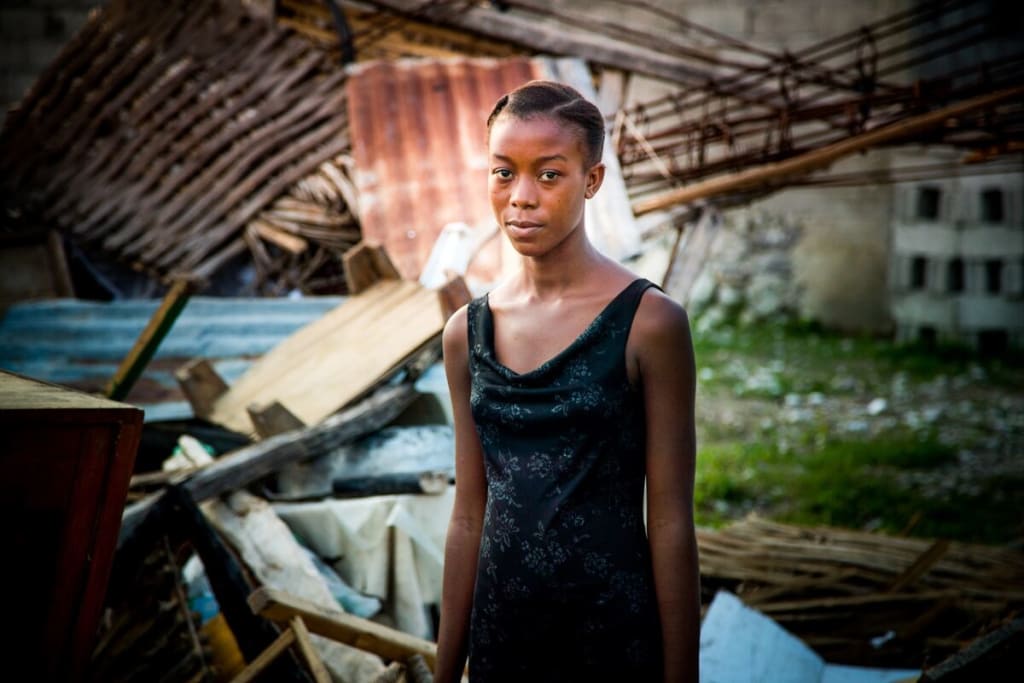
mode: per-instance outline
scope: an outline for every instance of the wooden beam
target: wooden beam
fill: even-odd
[[[417,654],[421,655],[431,668],[436,664],[436,644],[372,621],[347,614],[339,610],[328,610],[314,603],[271,588],[263,587],[253,592],[248,599],[249,605],[254,613],[276,622],[287,623],[295,616],[300,616],[312,633],[374,653],[387,660],[405,661]]]
[[[931,569],[933,565],[945,555],[950,546],[950,541],[946,539],[937,540],[923,553],[889,586],[888,591],[893,592],[901,591]]]
[[[118,369],[105,388],[104,393],[110,399],[120,401],[126,396],[141,374],[188,301],[191,295],[196,289],[196,280],[189,278],[180,278],[174,282],[128,354],[123,360]]]
[[[420,0],[370,0],[373,5],[438,25],[454,27],[506,43],[513,43],[547,54],[581,57],[589,62],[688,85],[705,85],[710,74],[687,67],[683,61],[646,48],[633,46],[610,40],[604,36],[543,26],[532,20],[472,5],[461,7],[456,12],[443,4],[425,3]]]
[[[1024,617],[1017,617],[1011,621],[977,639],[961,651],[925,671],[919,679],[917,683],[959,683],[969,681],[1006,680],[1007,672],[1019,669],[1021,648],[1024,647]]]
[[[675,189],[660,195],[638,201],[633,204],[634,213],[639,215],[717,195],[744,190],[766,182],[779,183],[790,178],[803,175],[827,166],[844,157],[867,149],[914,136],[943,125],[949,120],[1010,100],[1024,96],[1024,84],[973,98],[924,114],[908,118],[846,139],[783,161],[748,169],[735,174],[715,177],[689,186]]]
[[[279,469],[287,463],[301,461],[324,454],[343,444],[378,430],[396,418],[418,395],[409,383],[383,387],[350,408],[331,416],[314,426],[265,439],[222,456],[212,464],[194,474],[182,486],[198,502],[247,485]],[[122,518],[119,546],[165,495],[161,491],[127,507]]]

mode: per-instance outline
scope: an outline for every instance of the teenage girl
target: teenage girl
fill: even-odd
[[[650,283],[598,252],[587,238],[583,206],[602,186],[604,121],[596,107],[566,85],[534,80],[500,98],[488,120],[489,194],[499,227],[521,259],[521,269],[453,315],[443,333],[444,362],[453,408],[456,451],[456,493],[446,544],[436,679],[440,683],[459,681],[468,655],[470,680],[475,683],[559,681],[698,682],[699,580],[693,517],[695,370],[689,323],[684,310]]]

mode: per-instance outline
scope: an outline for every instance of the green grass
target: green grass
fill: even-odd
[[[825,525],[858,529],[865,528],[930,537],[941,537],[973,542],[1004,543],[1019,538],[1023,531],[1020,501],[1005,492],[1024,489],[1024,481],[999,483],[1000,491],[987,491],[975,496],[956,495],[946,499],[931,498],[900,485],[895,476],[899,471],[933,468],[955,460],[955,451],[929,437],[921,438],[904,434],[894,434],[865,441],[827,441],[822,447],[785,453],[765,444],[715,443],[701,448],[698,457],[695,500],[698,525],[718,526],[753,509],[781,522],[809,525]]]
[[[719,420],[712,409],[698,426],[702,446],[698,457],[695,501],[699,524],[716,526],[755,510],[778,521],[872,529],[970,541],[999,543],[1024,540],[1024,481],[987,479],[981,491],[954,493],[944,497],[901,483],[900,473],[926,473],[953,461],[960,449],[988,448],[989,433],[963,425],[951,431],[940,421],[932,426],[944,431],[915,431],[891,424],[867,433],[837,438],[837,425],[851,417],[850,406],[866,406],[876,396],[895,400],[898,385],[904,411],[920,398],[923,406],[966,398],[979,408],[1007,396],[1024,401],[1024,354],[1011,352],[998,357],[980,357],[967,348],[954,346],[897,345],[888,340],[865,335],[851,336],[823,330],[813,325],[775,323],[748,327],[727,325],[693,336],[699,379],[698,401],[718,402],[739,419]],[[831,407],[817,410],[811,418],[789,423],[782,417],[784,395],[798,393],[797,405],[807,405],[804,398],[813,391],[844,404],[847,418]]]

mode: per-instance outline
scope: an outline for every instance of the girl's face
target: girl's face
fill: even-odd
[[[582,134],[569,125],[551,117],[537,116],[524,119],[502,114],[492,124],[489,139],[490,172],[488,186],[493,211],[500,227],[515,249],[525,256],[543,256],[559,245],[568,237],[583,228],[585,198],[591,197],[601,184],[604,172],[603,163],[587,168]]]

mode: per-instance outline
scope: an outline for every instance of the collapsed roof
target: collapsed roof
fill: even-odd
[[[1024,53],[988,1],[952,0],[918,5],[872,24],[791,53],[765,49],[690,22],[681,13],[636,0],[627,5],[655,17],[664,30],[649,31],[528,0],[494,3],[385,0],[334,3],[288,0],[273,6],[218,0],[151,4],[114,0],[91,17],[7,118],[0,140],[4,217],[0,231],[15,232],[42,226],[56,227],[78,244],[166,280],[181,272],[208,278],[237,257],[251,261],[263,293],[344,291],[340,256],[360,239],[362,216],[350,135],[347,60],[553,54],[581,57],[590,65],[636,214],[708,199],[742,201],[807,177],[842,155],[885,144],[940,142],[963,146],[974,160],[1022,149]],[[652,101],[628,105],[625,96],[631,75],[661,80],[670,94]]]

